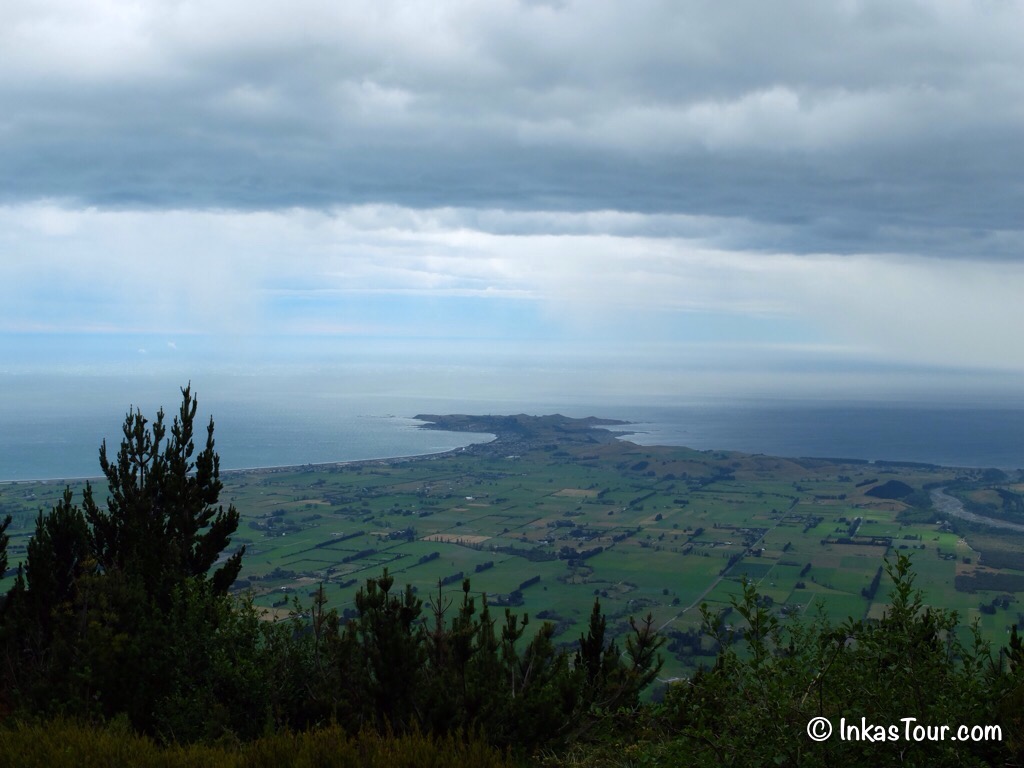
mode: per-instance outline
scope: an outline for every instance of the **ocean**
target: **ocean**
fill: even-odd
[[[950,466],[1024,468],[1024,407],[900,402],[861,402],[760,399],[712,399],[652,405],[549,400],[542,402],[473,399],[469,397],[416,398],[348,392],[333,380],[283,379],[273,382],[247,378],[197,387],[203,425],[212,413],[222,469],[294,465],[424,454],[455,449],[490,437],[418,429],[412,416],[421,413],[562,413],[568,416],[597,416],[632,421],[624,438],[645,445],[665,444],[796,457],[828,457],[925,462]],[[169,419],[181,401],[176,389],[165,381],[94,376],[58,377],[0,375],[0,481],[94,477],[100,474],[97,449],[104,438],[114,454],[126,411],[134,403],[149,417],[163,404]]]
[[[632,411],[635,433],[626,438],[641,444],[683,445],[702,450],[723,449],[790,457],[823,457],[922,462],[948,466],[1012,469],[1024,468],[1024,408],[950,405],[919,405],[907,402],[875,403],[830,402],[806,404],[769,401],[743,401],[662,408],[639,408]]]

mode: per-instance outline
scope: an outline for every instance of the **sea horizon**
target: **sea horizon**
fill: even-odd
[[[561,413],[571,417],[595,416],[630,422],[610,429],[626,440],[642,445],[684,446],[699,450],[722,450],[796,458],[845,458],[866,461],[908,461],[955,467],[1014,469],[1024,468],[1024,408],[1018,403],[1000,404],[917,402],[905,399],[864,401],[749,397],[661,400],[655,404],[528,398],[520,400],[477,397],[394,396],[342,391],[331,382],[307,382],[305,388],[272,387],[237,390],[212,386],[199,388],[198,437],[212,413],[222,472],[418,457],[456,450],[492,436],[421,429],[413,416],[424,413],[533,414]],[[101,477],[97,451],[104,439],[113,455],[121,439],[121,426],[130,405],[151,419],[162,403],[169,422],[181,401],[179,393],[162,382],[78,380],[71,398],[66,381],[17,389],[6,376],[7,395],[0,407],[0,483],[81,480]]]

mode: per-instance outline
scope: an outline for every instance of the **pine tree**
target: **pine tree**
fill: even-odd
[[[344,634],[349,648],[356,649],[356,663],[360,668],[365,698],[381,723],[402,730],[417,721],[416,700],[426,649],[426,633],[419,619],[423,602],[415,596],[409,584],[403,592],[391,593],[394,579],[385,568],[381,577],[367,580],[365,589],[360,589],[355,599],[358,618],[346,624]]]
[[[16,582],[6,597],[0,629],[0,646],[3,652],[3,683],[20,702],[49,701],[66,697],[75,683],[70,672],[79,649],[79,631],[75,608],[80,578],[91,569],[87,525],[81,512],[72,502],[72,491],[66,487],[61,501],[48,513],[39,512],[34,533],[28,542],[25,564],[19,564]]]
[[[205,448],[194,457],[193,425],[198,402],[186,386],[179,414],[167,430],[162,409],[151,425],[138,410],[129,413],[123,427],[124,437],[115,460],[109,461],[105,442],[100,450],[100,463],[111,490],[105,508],[96,503],[91,485],[86,485],[81,508],[74,504],[70,487],[49,514],[40,513],[16,582],[7,597],[0,637],[3,654],[0,682],[17,692],[18,705],[33,710],[112,716],[123,712],[138,727],[152,732],[167,723],[183,723],[176,710],[183,695],[214,702],[212,691],[232,676],[228,664],[198,670],[179,664],[191,649],[202,648],[206,657],[230,657],[225,631],[230,613],[225,594],[240,570],[243,547],[209,575],[237,527],[240,516],[233,506],[219,506],[219,458],[214,449],[212,419],[208,425]]]
[[[78,581],[90,566],[91,560],[86,521],[80,509],[72,503],[72,490],[67,486],[61,501],[47,514],[39,513],[34,533],[27,546],[24,574],[29,602],[36,621],[46,636],[55,613],[59,610],[66,610],[76,596]]]
[[[159,410],[155,421],[151,423],[137,410],[128,413],[123,426],[124,438],[114,461],[109,459],[105,440],[100,449],[100,464],[111,490],[104,510],[94,501],[91,485],[86,487],[82,504],[91,529],[92,548],[99,565],[105,572],[117,571],[141,579],[149,595],[168,595],[173,587],[190,578],[205,578],[237,528],[240,516],[232,504],[226,510],[217,504],[222,485],[219,476],[219,457],[214,448],[214,421],[210,418],[204,449],[193,458],[195,447],[192,430],[198,402],[188,386],[182,389],[183,402],[167,436],[163,409]],[[214,593],[226,594],[240,569],[244,547],[232,555],[211,575]]]
[[[6,531],[12,520],[11,516],[7,515],[3,523],[0,523],[0,579],[6,571],[8,561],[7,548],[9,541],[9,536]]]
[[[574,665],[577,669],[585,670],[587,683],[592,687],[596,686],[606,678],[608,674],[618,663],[618,650],[614,643],[607,650],[604,643],[606,628],[606,619],[601,611],[599,599],[595,599],[591,614],[587,635],[581,635]]]

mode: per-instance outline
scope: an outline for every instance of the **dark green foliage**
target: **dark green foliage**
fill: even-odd
[[[608,677],[617,663],[618,657],[618,650],[614,642],[606,649],[604,643],[606,627],[606,620],[601,611],[599,600],[595,599],[594,605],[591,613],[588,631],[587,635],[581,635],[578,650],[576,656],[576,667],[584,671],[588,685],[595,686],[603,679]]]
[[[985,591],[1008,592],[1024,592],[1024,575],[1019,574],[981,571],[975,571],[969,574],[962,574],[955,576],[954,583],[957,590],[965,592]]]
[[[997,698],[996,710],[998,721],[1002,723],[1006,729],[1006,745],[1011,754],[1016,758],[1018,766],[1024,759],[1024,644],[1022,644],[1017,625],[1013,625],[1006,653],[1007,668],[1008,674],[1000,680],[1002,684],[998,692],[1002,694]]]
[[[1010,694],[1020,695],[1020,679],[1012,649],[1010,670],[1003,670],[974,632],[964,644],[956,614],[927,606],[914,586],[908,558],[901,556],[886,568],[893,583],[891,605],[878,622],[848,620],[837,627],[820,618],[809,624],[784,625],[769,613],[749,583],[733,606],[744,619],[743,644],[737,648],[722,636],[721,626],[705,608],[705,629],[725,645],[714,666],[688,681],[670,687],[661,711],[662,724],[677,734],[649,750],[666,760],[685,758],[686,764],[748,766],[771,764],[820,766],[831,765],[986,765],[1004,761],[1009,754],[1001,741],[978,742],[922,741],[879,742],[842,740],[839,736],[840,721],[904,727],[901,718],[915,717],[920,725],[1002,725],[1012,735],[1011,723],[1000,714]],[[827,717],[835,729],[833,738],[817,744],[804,731],[810,718]]]
[[[249,744],[223,743],[214,745],[162,746],[116,723],[100,728],[58,720],[39,725],[17,724],[0,729],[0,768],[105,768],[109,766],[131,766],[138,768],[500,768],[512,765],[511,761],[478,737],[464,738],[457,735],[441,737],[416,733],[396,736],[365,730],[350,735],[336,725],[303,733],[281,732],[268,734]]]
[[[574,667],[586,678],[583,693],[585,708],[602,712],[613,712],[620,708],[635,708],[639,701],[639,694],[655,679],[662,663],[656,652],[665,643],[666,638],[658,636],[652,628],[653,620],[650,614],[638,624],[632,616],[629,620],[632,632],[627,638],[625,654],[621,653],[617,644],[613,641],[605,645],[606,620],[601,611],[599,601],[595,599],[587,634],[580,639]],[[623,657],[629,660],[629,664],[623,663]],[[586,728],[587,722],[577,724]]]
[[[7,597],[0,630],[5,704],[27,712],[60,712],[89,717],[125,714],[138,728],[176,738],[194,738],[220,723],[233,730],[250,722],[251,707],[239,707],[237,713],[220,717],[215,710],[241,701],[242,684],[229,682],[245,673],[244,665],[218,661],[231,637],[236,657],[258,639],[254,618],[247,622],[248,641],[232,630],[247,617],[226,603],[224,595],[240,568],[241,550],[206,578],[237,525],[238,511],[215,506],[220,492],[219,459],[213,449],[213,422],[208,427],[205,449],[193,460],[192,428],[197,404],[186,386],[180,411],[166,439],[162,410],[150,430],[140,412],[129,413],[124,425],[124,438],[115,462],[108,461],[105,443],[100,451],[100,463],[111,487],[107,507],[99,508],[87,484],[81,509],[74,504],[70,487],[50,513],[40,513],[15,585]],[[186,696],[194,718],[187,724],[173,713],[182,696]]]
[[[868,587],[862,588],[861,592],[862,596],[869,600],[873,600],[875,597],[880,586],[883,573],[883,567],[880,565]]]
[[[419,621],[423,602],[416,597],[409,586],[399,594],[390,593],[395,580],[385,570],[380,578],[367,580],[366,589],[357,593],[356,604],[359,618],[345,626],[343,646],[351,650],[356,657],[349,662],[364,675],[365,694],[362,702],[369,707],[366,715],[378,718],[379,724],[388,723],[401,730],[409,726],[415,720],[415,693],[424,655],[423,628]]]
[[[914,488],[901,481],[895,480],[890,480],[865,492],[866,496],[884,499],[901,499],[914,493]]]
[[[167,622],[176,631],[168,637],[162,654],[166,660],[166,694],[157,702],[153,731],[166,740],[216,739],[227,733],[244,740],[259,736],[273,720],[274,695],[266,668],[270,662],[265,635],[274,631],[272,625],[262,622],[250,603],[235,601],[215,593],[211,585],[198,581],[189,581],[180,587]]]
[[[141,579],[149,595],[165,597],[186,578],[204,578],[237,529],[239,514],[232,505],[226,510],[216,505],[222,485],[219,479],[219,457],[214,450],[214,420],[209,421],[204,449],[194,458],[193,426],[198,402],[187,387],[182,389],[183,402],[167,436],[162,408],[151,426],[139,411],[129,412],[123,426],[123,439],[115,461],[109,461],[105,440],[100,449],[100,464],[111,488],[105,510],[97,505],[88,485],[82,503],[90,525],[93,550],[99,566],[106,572],[119,571]],[[241,568],[242,548],[212,574],[214,591],[224,595]]]
[[[1015,493],[1003,488],[997,488],[995,489],[1001,498],[1004,512],[1011,516],[1019,517],[1024,516],[1024,498],[1019,494]]]
[[[503,620],[493,618],[486,599],[471,598],[467,579],[458,604],[439,587],[425,618],[422,603],[408,588],[396,593],[392,576],[386,573],[369,581],[356,597],[357,615],[340,627],[335,612],[325,610],[321,592],[308,612],[297,607],[288,664],[299,668],[277,668],[285,680],[304,681],[308,694],[294,697],[291,712],[302,714],[287,722],[297,727],[327,716],[353,729],[367,723],[401,732],[419,729],[435,733],[451,733],[466,729],[483,733],[491,743],[529,753],[538,746],[564,743],[587,730],[597,716],[623,706],[636,706],[641,690],[652,680],[661,664],[655,654],[662,641],[652,632],[650,618],[635,626],[623,659],[616,644],[604,644],[604,619],[597,604],[583,654],[573,657],[552,644],[553,624],[545,623],[527,640],[528,618],[505,610]]]
[[[12,521],[11,515],[7,515],[3,522],[0,525],[0,576],[6,572],[8,561],[7,547],[9,543],[9,536],[6,532]]]
[[[6,600],[0,630],[4,692],[0,712],[11,708],[20,716],[69,716],[89,722],[118,719],[164,743],[250,739],[277,729],[305,729],[334,722],[353,734],[369,726],[380,733],[454,735],[466,732],[481,733],[488,742],[525,753],[575,740],[610,713],[638,706],[640,694],[661,668],[651,616],[632,626],[624,651],[606,640],[604,619],[597,601],[578,655],[554,645],[555,626],[547,622],[528,635],[529,619],[505,609],[503,617],[492,617],[487,598],[473,598],[466,579],[458,605],[439,588],[428,613],[409,585],[399,591],[387,569],[358,592],[351,618],[344,623],[327,605],[322,587],[307,610],[296,602],[291,622],[264,622],[250,603],[226,595],[238,572],[242,550],[215,567],[238,523],[238,511],[217,505],[221,486],[211,420],[204,449],[195,455],[192,431],[197,401],[186,386],[180,412],[167,429],[162,410],[151,424],[137,411],[128,413],[117,457],[109,460],[105,443],[99,459],[110,488],[106,506],[98,505],[88,484],[79,509],[69,488],[49,514],[40,512],[23,569]],[[6,522],[0,529],[0,550],[6,548]],[[541,581],[534,575],[519,585],[524,589]]]
[[[62,501],[47,514],[38,513],[34,534],[27,547],[27,563],[19,569],[15,585],[7,596],[0,635],[5,653],[5,690],[12,702],[17,695],[57,702],[66,700],[79,685],[75,668],[81,623],[76,607],[80,604],[79,582],[94,566],[88,546],[88,531],[82,512],[72,505],[71,489],[66,489]]]
[[[81,511],[72,504],[71,488],[66,488],[61,502],[48,514],[39,513],[34,534],[27,547],[27,559],[24,571],[27,584],[27,597],[29,608],[41,629],[48,635],[49,625],[55,614],[64,609],[76,599],[77,585],[82,576],[96,567],[89,546],[88,527]]]

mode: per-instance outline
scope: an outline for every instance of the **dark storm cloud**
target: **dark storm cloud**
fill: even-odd
[[[739,235],[719,234],[731,247],[788,252],[894,252],[961,257],[1012,258],[1021,254],[1020,210],[1024,209],[1023,85],[1020,39],[1024,7],[1019,3],[809,2],[481,3],[296,3],[287,8],[231,1],[80,4],[17,0],[0,35],[0,170],[5,180],[0,200],[12,204],[47,198],[113,208],[273,209],[383,203],[414,207],[578,212],[600,210],[658,214],[644,234],[674,234],[671,215],[745,221]]]

